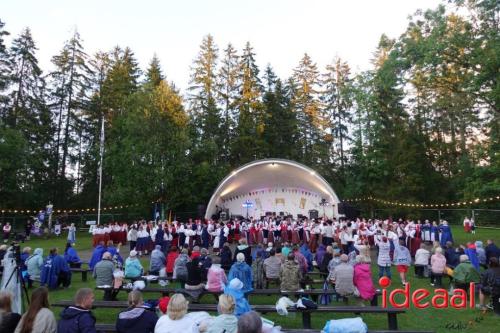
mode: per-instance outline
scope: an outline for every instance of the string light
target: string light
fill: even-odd
[[[500,200],[500,196],[485,198],[476,198],[471,201],[444,203],[422,204],[424,203],[407,203],[395,201],[389,201],[369,196],[368,197],[348,199],[342,200],[344,202],[369,202],[369,201],[382,203],[382,204],[395,206],[406,207],[416,207],[427,208],[450,207],[471,205],[480,203],[489,202],[497,200]]]

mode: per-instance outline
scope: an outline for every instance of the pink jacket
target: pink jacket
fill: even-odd
[[[209,269],[207,275],[207,282],[206,289],[210,291],[216,292],[221,291],[224,289],[226,282],[227,284],[227,279],[224,271],[220,266],[216,266],[212,265]]]
[[[365,300],[371,300],[375,294],[375,290],[372,279],[370,265],[368,264],[362,263],[354,265],[354,272],[353,283],[357,288],[360,294],[360,297]]]
[[[438,274],[442,274],[446,266],[446,259],[444,255],[436,253],[431,256],[431,268],[432,272]]]

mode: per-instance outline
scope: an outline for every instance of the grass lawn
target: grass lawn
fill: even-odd
[[[462,330],[467,332],[494,333],[500,332],[500,316],[496,316],[490,311],[483,313],[475,309],[457,310],[452,308],[444,309],[435,309],[431,308],[421,309],[410,308],[405,314],[398,315],[399,330],[429,330],[439,332],[454,332]],[[465,234],[461,227],[453,226],[453,234],[456,244],[464,244],[468,241],[480,240],[484,242],[489,238],[494,239],[496,243],[500,245],[500,229],[478,229],[475,235]],[[72,279],[71,287],[65,290],[50,291],[50,301],[72,299],[76,290],[83,287],[95,288],[95,283],[91,277],[87,283],[82,283],[80,274],[75,274]],[[64,235],[57,238],[46,239],[34,238],[21,246],[42,247],[46,256],[50,247],[57,247],[63,252],[66,239]],[[274,314],[266,314],[265,317],[286,328],[302,328],[302,317],[300,313],[292,313],[285,317]],[[387,315],[371,315],[367,314],[361,316],[371,330],[382,330],[387,329]],[[86,233],[78,233],[77,238],[76,248],[83,259],[88,259],[91,248],[91,237]],[[120,310],[107,309],[97,309],[93,311],[99,323],[114,323]],[[337,314],[333,315],[320,313],[312,315],[312,324],[314,329],[321,329],[327,320],[355,316],[350,314],[342,315]],[[425,288],[433,292],[428,279],[416,279],[412,267],[408,273],[412,291],[418,288]],[[275,304],[278,296],[250,296],[250,304]],[[392,270],[393,282],[389,290],[393,288],[401,288],[398,274],[394,266]],[[202,298],[201,303],[215,303],[213,296],[207,295]],[[375,282],[378,275],[378,270],[376,263],[371,267]],[[462,324],[463,329],[451,329],[445,327],[449,324]],[[160,295],[145,293],[144,299],[156,299]],[[143,265],[146,269],[149,263],[148,258],[141,258]],[[103,292],[96,290],[96,299],[102,299]],[[121,292],[118,297],[121,300],[126,300],[126,292]],[[128,253],[128,245],[121,252],[125,258]],[[53,308],[57,318],[62,308]],[[444,285],[448,287],[448,279],[443,279]],[[350,304],[356,305],[356,300],[351,300]],[[332,301],[332,305],[338,304]]]

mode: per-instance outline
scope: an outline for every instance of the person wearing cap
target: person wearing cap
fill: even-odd
[[[141,292],[135,289],[128,294],[128,309],[120,313],[116,322],[116,333],[153,333],[157,322],[158,318],[154,312],[150,311],[143,306],[143,298]]]
[[[204,333],[219,333],[223,332],[228,333],[237,333],[237,328],[238,318],[234,314],[236,305],[234,299],[231,295],[225,294],[221,294],[219,298],[217,309],[219,314],[210,324],[206,332]]]
[[[244,285],[242,281],[237,278],[232,278],[229,283],[224,289],[224,294],[232,296],[236,305],[234,310],[234,314],[238,317],[247,312],[251,311],[251,309],[247,299],[245,297],[245,293],[243,289]]]
[[[341,254],[340,259],[341,263],[336,267],[332,275],[332,278],[335,283],[335,290],[338,295],[343,296],[349,296],[353,295],[358,296],[359,292],[355,286],[353,282],[354,278],[354,271],[353,267],[348,263],[349,257],[345,254]]]
[[[454,283],[455,288],[462,289],[468,291],[471,282],[477,283],[475,284],[480,283],[481,278],[478,272],[471,263],[468,256],[465,254],[460,255],[460,263],[455,269],[453,273],[453,277]]]
[[[161,298],[160,299],[158,303],[158,308],[163,315],[164,315],[167,313],[168,305],[171,297],[165,296]]]
[[[130,256],[126,259],[125,266],[125,277],[134,280],[140,278],[144,271],[142,266],[138,258],[137,257],[137,251],[133,250],[131,251],[130,252]]]
[[[252,269],[245,261],[245,255],[242,253],[238,253],[236,257],[237,262],[234,263],[231,268],[228,275],[228,280],[230,281],[235,278],[239,279],[243,284],[243,292],[246,293],[253,290],[252,284],[253,285]]]

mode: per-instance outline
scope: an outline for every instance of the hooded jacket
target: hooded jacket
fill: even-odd
[[[77,252],[73,247],[69,247],[65,252],[64,257],[67,263],[80,263],[82,262]]]
[[[25,261],[26,267],[27,265],[27,270],[28,274],[32,280],[35,279],[40,279],[41,269],[43,265],[43,249],[41,248],[37,248],[34,250],[34,254]]]
[[[175,260],[176,260],[179,254],[178,252],[169,252],[167,256],[166,265],[166,272],[169,273],[173,273]]]
[[[57,328],[57,333],[96,333],[95,324],[96,320],[90,310],[87,310],[77,306],[69,306],[63,310],[60,314],[61,318],[58,323]]]
[[[161,250],[161,246],[160,245],[156,245],[155,250],[153,250],[151,254],[150,265],[150,271],[154,272],[158,272],[163,268],[165,267],[165,260],[166,262],[165,256]]]
[[[226,275],[224,271],[220,266],[221,265],[213,264],[212,265],[208,271],[206,289],[210,291],[216,292],[220,291],[224,289],[224,285],[227,283],[227,279]]]
[[[245,262],[235,262],[232,266],[229,272],[228,277],[228,282],[237,277],[243,284],[242,290],[244,294],[245,293],[253,290],[253,281],[252,270],[250,266]]]
[[[88,265],[90,269],[93,269],[98,262],[102,259],[102,255],[106,252],[106,247],[102,245],[97,245],[93,252],[90,260]]]
[[[479,283],[480,281],[480,276],[476,269],[474,267],[469,260],[466,260],[466,261],[459,264],[455,269],[453,273],[453,278],[459,283],[464,283],[466,284],[472,282]]]
[[[365,263],[359,263],[354,266],[354,275],[353,280],[354,284],[357,288],[360,294],[360,297],[365,300],[371,300],[375,294],[375,289],[373,284],[371,272],[370,265]]]
[[[182,281],[186,281],[188,277],[188,273],[187,264],[190,260],[187,254],[183,254],[181,253],[176,259],[174,265],[174,270],[173,275],[174,279],[176,279]]]
[[[42,286],[47,285],[49,289],[57,288],[59,275],[61,272],[65,272],[71,274],[69,267],[66,262],[62,256],[55,254],[57,255],[49,255],[46,259],[42,268],[40,281]]]
[[[141,276],[143,271],[143,268],[139,260],[135,257],[134,258],[130,257],[126,259],[125,266],[125,277],[130,277],[135,278]]]
[[[244,297],[244,293],[242,289],[235,289],[228,286],[224,289],[224,294],[226,294],[232,296],[235,302],[235,310],[234,314],[238,317],[247,312],[251,311],[251,309],[247,299]]]
[[[280,285],[281,290],[288,291],[296,291],[300,289],[301,272],[298,263],[294,260],[286,260],[281,267],[280,275],[281,287]]]
[[[116,322],[116,329],[117,333],[153,333],[157,322],[158,318],[155,313],[144,308],[140,307],[134,307],[120,313]]]

